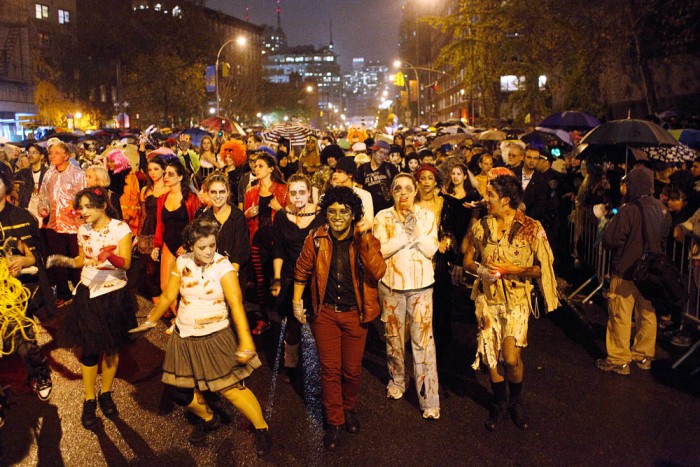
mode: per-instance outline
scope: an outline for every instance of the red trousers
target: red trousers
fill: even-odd
[[[315,338],[321,367],[321,386],[323,403],[326,413],[327,422],[331,425],[343,425],[345,421],[344,410],[351,410],[355,407],[361,383],[362,360],[364,351],[367,333],[367,325],[360,323],[358,311],[336,312],[330,307],[322,306],[316,318],[310,325]]]

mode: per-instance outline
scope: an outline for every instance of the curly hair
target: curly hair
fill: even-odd
[[[117,213],[110,201],[110,192],[106,187],[94,186],[93,187],[89,187],[82,190],[76,194],[73,203],[73,207],[76,211],[80,209],[80,201],[84,196],[89,200],[89,204],[100,209],[104,209],[106,214],[111,218],[116,218]]]
[[[358,222],[362,217],[364,213],[362,202],[360,198],[354,192],[351,188],[342,186],[331,187],[326,190],[319,203],[321,210],[321,215],[326,218],[328,207],[337,202],[342,205],[348,206],[351,210],[353,214],[353,222]]]
[[[196,218],[186,226],[183,232],[184,245],[187,250],[191,252],[195,243],[199,240],[213,235],[216,238],[220,229],[219,225],[215,222],[201,218]]]
[[[241,166],[246,163],[247,160],[246,147],[244,143],[238,140],[229,140],[222,144],[219,150],[219,157],[222,163],[226,164],[225,158],[227,155],[231,157],[236,168]]]
[[[490,185],[500,198],[509,198],[509,206],[514,209],[517,209],[522,199],[523,190],[522,189],[522,185],[519,179],[513,175],[499,175],[489,181]]]

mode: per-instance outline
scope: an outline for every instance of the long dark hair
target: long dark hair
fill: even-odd
[[[173,158],[166,164],[166,168],[171,167],[175,168],[177,174],[182,177],[180,184],[181,188],[183,203],[186,201],[191,193],[190,186],[190,173],[185,167],[179,159]]]
[[[448,180],[446,186],[446,193],[451,194],[455,194],[455,186],[451,178],[451,173],[455,168],[459,168],[463,172],[465,179],[464,177],[463,187],[466,194],[469,194],[470,189],[472,188],[471,181],[470,181],[468,168],[464,164],[458,163],[452,166],[448,175]]]
[[[270,167],[274,169],[271,174],[271,180],[276,183],[281,184],[285,184],[284,177],[280,170],[274,157],[269,154],[265,152],[258,152],[257,161],[262,160]]]
[[[146,173],[148,170],[148,164],[154,163],[155,164],[159,165],[163,171],[164,172],[167,165],[166,161],[162,158],[160,156],[156,156],[149,160],[147,165],[146,168]],[[147,189],[152,191],[154,187],[154,183],[152,179],[147,174]]]
[[[89,187],[82,190],[76,194],[73,203],[73,208],[77,210],[80,209],[80,201],[82,197],[86,197],[91,205],[104,209],[107,216],[114,219],[117,215],[117,213],[110,201],[109,191],[106,187],[95,186]]]

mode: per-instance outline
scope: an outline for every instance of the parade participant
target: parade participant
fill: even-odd
[[[119,202],[120,196],[109,188],[111,183],[111,178],[107,169],[101,165],[90,165],[85,170],[85,183],[86,187],[102,187],[107,190],[110,203],[114,209],[114,218],[117,219],[122,220],[121,206]]]
[[[312,185],[319,192],[323,192],[329,184],[338,161],[340,158],[344,157],[344,152],[337,144],[329,144],[323,148],[320,154],[321,164],[319,168],[314,174],[311,180]]]
[[[430,209],[433,213],[437,222],[438,232],[440,229],[440,224],[441,214],[444,203],[444,197],[438,195],[440,192],[438,188],[440,181],[439,174],[437,170],[434,166],[425,164],[419,167],[416,172],[416,180],[418,184],[417,205]]]
[[[85,395],[81,420],[84,427],[88,428],[97,421],[96,412],[95,387],[101,353],[103,358],[101,364],[102,380],[97,399],[103,414],[108,417],[116,417],[118,411],[112,397],[112,386],[119,362],[119,350],[128,340],[128,330],[136,325],[135,313],[137,308],[135,299],[128,290],[126,272],[131,266],[132,235],[127,223],[112,218],[113,210],[108,200],[107,189],[100,187],[90,187],[79,192],[75,197],[74,208],[79,211],[85,223],[78,230],[79,253],[75,258],[62,255],[50,255],[47,261],[47,267],[59,266],[82,269],[80,281],[75,288],[73,302],[65,317],[63,332],[69,346],[81,348],[81,364]]]
[[[220,226],[217,236],[217,252],[228,259],[237,273],[240,284],[246,285],[246,272],[250,257],[250,247],[249,234],[245,217],[240,209],[231,204],[229,186],[226,176],[219,173],[212,173],[204,182],[203,187],[207,192],[212,205],[201,212],[200,217],[215,223]]]
[[[317,171],[321,164],[320,147],[319,149],[318,138],[314,135],[307,136],[305,145],[299,157],[299,166],[298,171],[303,172],[311,177]],[[317,187],[320,189],[323,187]]]
[[[522,400],[523,365],[521,351],[527,345],[528,315],[535,310],[531,298],[533,288],[532,279],[536,279],[545,301],[547,312],[556,309],[559,305],[553,268],[553,256],[544,231],[540,223],[524,215],[517,207],[521,201],[522,187],[519,179],[511,174],[494,176],[489,182],[486,201],[488,215],[480,219],[471,229],[464,260],[464,268],[477,276],[472,293],[476,308],[476,315],[479,328],[477,339],[477,357],[472,367],[477,370],[481,361],[487,366],[493,393],[489,418],[484,425],[491,432],[501,427],[509,411],[515,424],[522,429],[527,429],[529,422]],[[506,377],[510,391],[510,403],[507,396]]]
[[[239,198],[239,186],[243,175],[249,171],[250,167],[246,162],[247,160],[245,146],[241,141],[235,140],[225,141],[220,149],[219,157],[224,165],[223,171],[227,176],[229,183],[229,190],[231,194],[230,202],[234,206],[242,205],[242,198]]]
[[[493,155],[486,153],[480,155],[478,162],[479,172],[475,177],[478,184],[477,188],[481,197],[485,199],[487,195],[488,173],[493,167]]]
[[[191,148],[191,136],[185,133],[181,133],[178,139],[177,146],[177,155],[183,165],[189,172],[190,176],[197,175],[200,167],[200,158],[195,150]]]
[[[308,235],[296,265],[292,307],[295,317],[302,323],[308,322],[302,298],[310,280],[312,310],[309,319],[315,339],[321,365],[321,390],[328,428],[322,442],[327,449],[334,450],[339,446],[343,427],[351,434],[359,433],[360,426],[355,410],[361,380],[362,362],[368,326],[380,313],[377,295],[377,282],[385,273],[386,265],[381,255],[379,242],[371,233],[371,224],[362,218],[362,202],[348,187],[330,187],[321,200],[322,217],[328,222]]]
[[[271,277],[272,263],[272,227],[275,216],[286,204],[286,185],[273,157],[261,151],[257,156],[254,171],[258,183],[245,192],[244,213],[247,220],[250,235],[252,263],[255,276],[257,302],[260,307],[260,314],[252,334],[261,334],[269,329],[267,294],[270,285],[265,283]]]
[[[15,180],[20,182],[18,197],[18,206],[29,210],[35,218],[39,219],[38,208],[40,187],[46,172],[48,168],[45,163],[45,149],[40,146],[36,143],[32,143],[26,148],[29,161],[30,167],[20,170],[16,173]]]
[[[170,336],[167,344],[162,379],[175,401],[200,419],[188,439],[193,444],[199,444],[206,440],[208,434],[221,426],[221,419],[207,404],[202,395],[204,391],[218,392],[235,406],[255,427],[255,449],[260,457],[270,451],[271,437],[258,400],[245,384],[245,378],[262,365],[256,353],[245,312],[237,274],[229,260],[217,252],[218,225],[199,217],[186,227],[183,234],[188,252],[180,256],[171,265],[169,281],[156,305],[142,324],[131,332],[143,331],[153,328],[166,310],[180,298],[175,330]],[[234,335],[229,318],[229,309],[237,339]]]
[[[140,217],[139,188],[139,183],[127,157],[121,149],[114,149],[107,154],[106,158],[106,162],[110,179],[110,190],[114,192],[118,195],[118,208],[117,211],[121,213],[121,219],[125,221],[129,226],[133,235],[138,235]],[[117,205],[113,204],[116,210]]]
[[[77,231],[82,222],[79,214],[73,210],[73,203],[75,196],[85,185],[85,176],[82,170],[69,162],[70,154],[66,144],[59,141],[50,146],[49,153],[49,160],[52,166],[47,171],[40,187],[39,214],[44,220],[46,243],[49,254],[59,254],[75,257],[78,253]],[[71,292],[68,283],[69,274],[74,285],[78,283],[79,274],[74,271],[68,272],[64,267],[56,267],[50,271],[49,277],[56,288],[56,299],[58,307],[66,304],[71,298]]]
[[[344,186],[352,189],[355,194],[362,200],[363,208],[363,218],[372,224],[374,217],[374,211],[371,194],[367,191],[358,186],[355,182],[355,175],[357,167],[352,157],[345,156],[340,158],[337,162],[330,182],[332,186]]]
[[[152,261],[161,261],[160,276],[161,289],[164,289],[169,278],[169,272],[176,257],[185,253],[182,234],[184,228],[194,217],[196,211],[200,204],[197,196],[190,192],[189,173],[178,159],[172,159],[167,164],[163,176],[164,184],[170,191],[157,199],[157,215],[156,228],[154,236],[154,248],[151,254]],[[175,312],[174,305],[170,311]]]
[[[279,316],[288,317],[284,340],[284,360],[285,376],[288,381],[294,380],[299,356],[299,345],[301,337],[301,325],[292,315],[292,301],[294,270],[295,265],[303,246],[304,242],[310,231],[320,226],[324,220],[319,214],[318,206],[311,202],[311,183],[305,175],[297,173],[291,176],[287,184],[288,202],[283,215],[277,215],[273,223],[274,248],[273,253],[273,280],[270,288],[272,296],[277,298],[277,309]]]
[[[213,140],[210,136],[204,136],[201,140],[200,145],[201,145],[199,154],[200,166],[199,174],[202,179],[206,178],[206,177],[217,169],[221,167],[216,158],[216,155]]]
[[[0,345],[0,356],[16,353],[21,357],[27,372],[27,385],[43,401],[48,400],[52,390],[51,371],[38,346],[34,331],[33,310],[31,303],[37,300],[36,296],[42,297],[41,302],[52,308],[46,314],[53,314],[53,303],[41,257],[41,249],[36,248],[39,237],[36,219],[26,210],[15,206],[7,202],[7,198],[13,189],[13,180],[11,170],[4,165],[0,165],[0,256]],[[36,266],[35,271],[27,269]]]
[[[157,155],[149,160],[147,166],[147,183],[140,192],[141,212],[140,231],[138,235],[137,248],[144,261],[145,275],[146,279],[145,286],[147,296],[155,300],[161,293],[159,263],[151,258],[151,253],[154,248],[154,239],[157,222],[157,200],[163,195],[167,194],[170,190],[164,183],[164,175],[167,161]]]
[[[431,210],[414,204],[418,186],[411,174],[399,174],[393,180],[391,187],[395,206],[378,212],[374,221],[374,234],[381,243],[381,252],[387,263],[387,269],[379,284],[379,295],[385,329],[389,375],[390,379],[387,389],[387,398],[400,400],[407,388],[407,380],[405,368],[405,330],[410,329],[416,389],[423,418],[437,420],[440,416],[435,346],[432,330],[434,273],[432,259],[438,248],[438,232],[436,218]]]
[[[375,212],[388,208],[394,203],[390,189],[393,178],[398,174],[398,170],[386,160],[389,156],[390,146],[386,141],[381,140],[371,147],[372,153],[371,160],[359,166],[357,173],[356,181],[367,191],[371,194]]]

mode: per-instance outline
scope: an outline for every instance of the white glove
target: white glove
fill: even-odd
[[[159,260],[160,252],[160,248],[157,248],[157,247],[153,249],[150,256],[153,261],[156,262]]]
[[[480,264],[477,270],[477,275],[484,281],[490,282],[494,282],[502,277],[499,272],[491,273],[488,268]]]
[[[75,262],[73,258],[66,256],[56,254],[58,255],[51,255],[47,258],[46,265],[47,268],[58,267],[75,268]]]
[[[303,302],[296,302],[292,301],[292,303],[293,313],[296,319],[302,324],[306,324],[307,321],[306,316],[306,310],[304,309]]]

